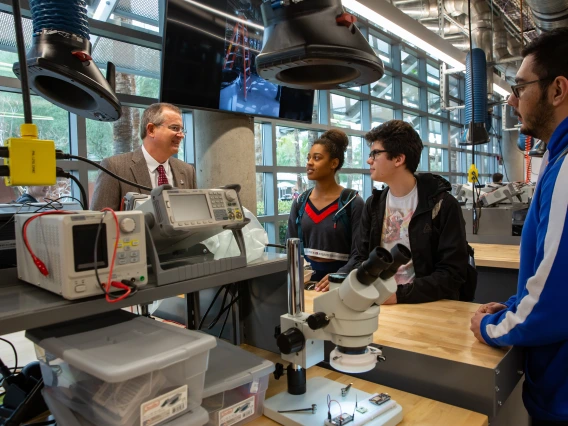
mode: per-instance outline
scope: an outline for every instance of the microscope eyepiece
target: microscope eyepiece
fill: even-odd
[[[405,265],[410,261],[412,257],[409,249],[405,246],[401,244],[397,244],[392,248],[390,253],[393,259],[392,264],[381,273],[380,274],[380,278],[384,280],[388,279],[395,275],[398,270],[400,266]]]
[[[369,258],[364,262],[361,265],[357,270],[356,276],[358,281],[363,284],[370,285],[381,275],[381,273],[389,268],[393,262],[393,256],[384,248],[380,247],[376,247],[370,254]]]

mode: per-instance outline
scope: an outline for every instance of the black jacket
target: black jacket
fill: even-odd
[[[397,303],[420,303],[446,299],[459,300],[460,290],[467,278],[468,257],[465,224],[460,205],[450,193],[452,185],[441,176],[425,173],[416,175],[418,191],[418,204],[409,224],[409,237],[415,274],[414,283],[397,286]],[[362,215],[358,251],[360,261],[366,260],[373,249],[381,244],[381,236],[388,189],[381,190],[373,190],[373,195],[367,199]]]

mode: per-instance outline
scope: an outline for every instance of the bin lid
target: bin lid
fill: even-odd
[[[201,333],[176,327],[127,312],[122,309],[112,312],[26,331],[26,337],[48,352],[60,358],[69,364],[106,382],[115,383],[125,381],[172,365],[208,351],[217,345],[214,337]]]
[[[72,410],[62,403],[54,396],[49,388],[46,387],[41,390],[41,392],[46,404],[56,421],[58,426],[94,426],[94,424]],[[197,407],[196,409],[172,420],[164,424],[164,426],[185,426],[189,425],[196,426],[201,426],[206,424],[209,420],[209,415],[207,411],[201,407]]]
[[[205,384],[203,394],[204,398],[244,385],[271,373],[276,369],[273,363],[236,346],[230,344],[219,339],[215,348],[210,351],[209,358],[209,365],[205,377]]]

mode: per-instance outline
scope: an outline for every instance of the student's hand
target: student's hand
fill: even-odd
[[[397,297],[395,292],[391,297],[384,302],[383,301],[383,305],[397,304]]]
[[[471,319],[471,324],[470,329],[479,342],[486,344],[487,344],[483,338],[481,332],[480,328],[481,326],[481,322],[484,316],[488,315],[488,313],[484,313],[477,311]]]
[[[495,302],[491,302],[491,303],[484,304],[480,306],[476,312],[476,314],[481,313],[489,314],[493,314],[507,308],[507,306],[503,304]]]
[[[325,292],[329,291],[329,279],[328,281],[329,274],[327,274],[317,285],[316,284],[315,291],[320,292]]]

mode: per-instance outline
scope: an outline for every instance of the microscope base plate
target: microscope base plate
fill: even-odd
[[[346,426],[368,425],[373,426],[395,426],[403,420],[402,407],[392,400],[381,406],[377,406],[369,402],[370,398],[377,394],[369,394],[353,387],[349,391],[346,397],[341,397],[341,389],[345,387],[344,383],[337,382],[321,377],[315,377],[307,381],[307,392],[302,395],[291,395],[285,391],[266,400],[264,404],[264,415],[273,420],[286,426],[316,426],[323,425],[327,419],[327,395],[329,394],[332,400],[337,400],[341,406],[343,413],[352,414],[355,410],[356,397],[358,407],[364,407],[368,410],[365,414],[355,413],[355,420]],[[317,403],[317,410],[315,414],[301,412],[297,413],[278,413],[278,410],[298,409],[307,407]],[[335,403],[331,403],[331,410],[332,417],[339,415],[339,406]]]

